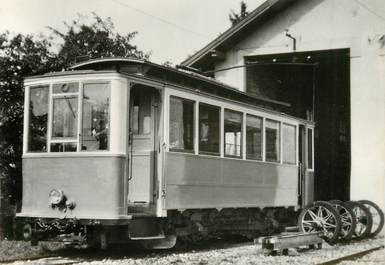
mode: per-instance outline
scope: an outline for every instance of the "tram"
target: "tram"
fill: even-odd
[[[280,230],[284,225],[292,224],[299,209],[313,201],[314,155],[314,122],[286,115],[287,103],[252,96],[202,75],[131,58],[105,58],[79,63],[67,71],[25,78],[25,100],[23,154],[23,190],[22,211],[16,215],[25,222],[24,236],[34,243],[43,240],[61,240],[68,243],[97,244],[104,249],[109,244],[136,240],[147,247],[158,248],[174,247],[177,238],[198,238],[220,233],[239,234],[253,236]]]

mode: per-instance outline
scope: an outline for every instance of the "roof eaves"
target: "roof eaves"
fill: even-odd
[[[260,5],[246,17],[237,24],[231,27],[226,31],[220,35],[215,39],[193,55],[188,58],[181,63],[181,65],[186,66],[191,66],[203,57],[212,50],[217,47],[229,38],[241,30],[255,19],[265,12],[278,2],[283,0],[267,0]]]

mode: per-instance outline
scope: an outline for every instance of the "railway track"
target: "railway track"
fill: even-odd
[[[321,262],[316,265],[331,265],[338,264],[343,261],[350,261],[355,260],[373,252],[384,248],[383,244],[382,246],[374,247],[370,249],[365,250],[356,252],[357,253],[350,254],[345,256],[332,259],[322,262]]]
[[[53,255],[39,255],[41,256],[37,256],[22,258],[10,259],[8,260],[0,261],[0,264],[6,264],[21,263],[25,262],[26,263],[47,264],[47,265],[52,264],[73,264],[78,263],[82,261],[81,259],[75,259]]]

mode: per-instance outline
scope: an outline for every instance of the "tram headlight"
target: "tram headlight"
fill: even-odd
[[[64,194],[63,191],[55,189],[52,189],[49,193],[49,204],[52,208],[53,207],[57,205],[58,205],[63,202],[64,198]]]

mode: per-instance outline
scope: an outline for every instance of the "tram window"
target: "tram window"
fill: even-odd
[[[219,154],[220,134],[220,128],[219,126],[220,122],[219,117],[220,119],[220,108],[213,106],[205,104],[200,104],[199,107],[199,149],[200,153],[212,154],[217,155]]]
[[[283,158],[283,162],[289,164],[296,164],[296,127],[292,125],[287,124],[283,124],[283,129],[282,127],[283,133]]]
[[[262,143],[263,139],[262,130],[262,125],[263,121],[262,118],[251,115],[247,115],[246,118],[246,155],[247,159],[262,160]]]
[[[225,109],[224,114],[224,154],[227,156],[241,157],[241,148],[242,128],[242,121],[243,117],[242,113],[237,112]]]
[[[133,134],[149,134],[151,131],[151,97],[147,94],[145,89],[143,89],[134,91],[133,99],[131,123],[131,127]]]
[[[171,96],[170,99],[170,112],[169,135],[170,150],[193,152],[194,148],[194,102],[192,101],[182,99],[177,97]]]
[[[77,93],[79,89],[79,83],[63,83],[61,84],[53,84],[53,88],[52,91],[54,94],[67,93]]]
[[[83,151],[108,150],[109,136],[109,116],[110,94],[110,88],[108,83],[94,83],[90,84],[84,84],[83,95],[83,103],[82,126],[82,139],[81,146]]]
[[[265,134],[266,138],[265,142],[266,160],[266,161],[275,162],[279,162],[280,160],[280,123],[276,121],[270,120],[266,120],[265,129]]]
[[[56,140],[62,138],[75,138],[76,140],[77,134],[77,130],[78,108],[78,100],[77,96],[66,96],[62,97],[53,99],[53,111],[52,134],[52,139]]]
[[[76,152],[77,148],[77,144],[75,143],[52,143],[50,149],[51,152]]]
[[[28,151],[33,152],[47,152],[47,126],[48,108],[48,104],[49,86],[39,86],[35,87],[30,87],[30,105],[29,124],[29,128]]]
[[[313,129],[310,129],[309,127],[308,132],[308,169],[311,170],[313,169],[313,145],[314,147],[313,140]]]

